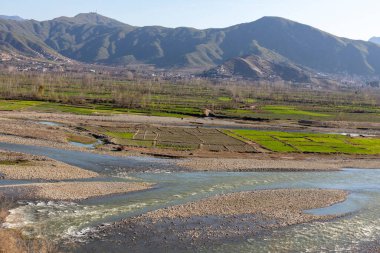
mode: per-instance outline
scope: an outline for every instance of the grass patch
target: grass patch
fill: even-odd
[[[45,102],[33,101],[26,101],[8,100],[1,100],[0,103],[0,111],[8,111],[21,110],[36,106],[44,103]]]
[[[135,135],[135,133],[129,132],[111,132],[109,131],[105,133],[107,135],[114,138],[127,139],[132,140],[134,135]]]
[[[131,131],[132,130],[126,131],[122,131],[122,129],[108,129],[102,131],[104,134],[112,138],[114,143],[121,145],[136,147],[147,147],[145,148],[153,147],[153,141],[151,140],[147,140],[133,139],[136,133]]]
[[[223,97],[218,97],[218,100],[224,102],[228,102],[232,101],[232,98],[228,97],[225,97],[221,96]]]
[[[102,115],[125,114],[125,113],[132,114],[137,114],[150,116],[171,117],[180,118],[191,117],[191,115],[197,116],[201,116],[202,114],[201,110],[196,108],[176,107],[170,108],[170,107],[157,110],[145,109],[138,109],[116,108],[109,105],[92,104],[80,105],[75,105],[56,103],[36,101],[28,101],[6,100],[0,100],[0,111],[32,110],[41,112],[64,113],[68,113],[80,115]]]
[[[128,113],[132,113],[137,114],[150,116],[165,117],[182,118],[186,118],[191,117],[191,116],[184,114],[172,112],[155,111],[137,110],[129,110]]]
[[[31,162],[27,160],[0,160],[0,165],[7,165],[9,166],[22,165],[20,166],[25,165],[29,165]]]
[[[279,141],[273,140],[269,141],[265,141],[259,140],[261,141],[255,141],[259,144],[265,148],[275,152],[295,152],[296,150],[292,147],[285,144]]]
[[[316,117],[328,117],[332,115],[321,113],[308,111],[300,110],[294,107],[290,106],[282,106],[269,105],[261,107],[262,110],[275,114],[295,115],[309,116]]]
[[[84,144],[94,144],[96,141],[97,140],[91,137],[78,135],[69,134],[67,140],[70,142],[74,142]]]
[[[74,106],[61,104],[49,103],[43,103],[39,105],[32,108],[33,110],[47,112],[59,112],[70,113],[79,115],[110,114],[118,114],[123,113],[117,111],[110,108],[104,109],[104,107],[102,107],[102,109],[94,107],[92,109],[89,105],[88,107],[84,106]]]
[[[247,98],[243,101],[246,103],[254,103],[258,101],[256,100],[251,98]]]
[[[337,150],[329,146],[321,145],[297,145],[295,146],[298,151],[305,153],[337,153]]]
[[[135,140],[119,138],[115,138],[113,141],[118,144],[121,145],[127,146],[138,147],[148,148],[153,147],[153,142],[149,140]]]
[[[236,133],[229,130],[222,130],[223,133],[231,137],[239,140],[243,142],[245,142],[248,140],[246,139],[245,138],[241,136]]]

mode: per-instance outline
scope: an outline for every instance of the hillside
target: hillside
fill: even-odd
[[[274,80],[278,79],[287,81],[304,82],[310,82],[310,76],[316,74],[305,68],[296,65],[280,55],[267,49],[260,47],[256,42],[256,51],[251,55],[243,57],[239,57],[233,58],[216,67],[204,72],[201,76],[215,78],[229,78],[238,77],[246,79],[259,80],[265,79],[268,80]]]
[[[378,44],[380,44],[380,37],[373,37],[368,41]]]
[[[0,48],[4,51],[11,51],[30,56],[47,58],[63,56],[82,62],[114,65],[141,64],[150,64],[162,68],[197,68],[210,69],[223,64],[236,65],[245,57],[252,56],[249,62],[258,62],[259,58],[264,60],[259,64],[266,65],[264,72],[270,75],[277,71],[278,67],[285,66],[295,71],[300,71],[299,66],[319,72],[338,74],[365,75],[380,75],[380,46],[368,42],[351,40],[334,36],[309,26],[281,18],[275,17],[265,17],[254,22],[243,24],[221,29],[213,29],[199,30],[192,28],[168,28],[156,26],[144,27],[134,27],[100,15],[95,13],[81,14],[71,18],[62,17],[47,21],[40,22],[32,20],[18,21],[0,19]],[[272,60],[274,54],[281,59],[281,64]],[[283,76],[280,72],[276,76]]]

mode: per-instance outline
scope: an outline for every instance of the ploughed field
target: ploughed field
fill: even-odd
[[[103,127],[89,127],[90,130],[108,136],[114,143],[125,146],[134,146],[150,148],[150,147],[159,148],[163,148],[179,150],[194,150],[199,149],[218,152],[220,151],[241,152],[255,152],[254,147],[243,141],[227,135],[217,129],[195,128],[163,127],[159,127],[143,125],[137,125],[123,128]]]

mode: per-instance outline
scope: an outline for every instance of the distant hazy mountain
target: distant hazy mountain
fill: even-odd
[[[55,53],[81,62],[122,65],[136,63],[152,64],[158,67],[167,68],[213,68],[224,65],[230,68],[232,73],[242,74],[247,66],[244,62],[254,69],[256,63],[256,76],[263,74],[285,76],[279,73],[286,67],[288,73],[290,69],[302,75],[304,68],[327,73],[343,73],[361,75],[380,75],[380,46],[369,42],[340,38],[309,26],[281,18],[273,17],[265,17],[254,22],[242,24],[226,28],[199,30],[192,28],[166,28],[157,26],[141,27],[134,27],[94,13],[80,14],[72,18],[62,17],[48,21],[39,22],[31,20],[19,22],[8,20],[0,20],[0,49],[17,52],[24,55],[43,57],[50,56]],[[241,71],[238,66],[242,66]]]
[[[380,44],[380,37],[373,37],[368,41],[375,43]]]
[[[18,16],[12,16],[0,15],[0,19],[11,20],[20,21],[24,20],[24,19]]]

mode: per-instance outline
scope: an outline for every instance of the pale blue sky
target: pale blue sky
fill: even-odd
[[[135,26],[158,25],[169,27],[189,26],[198,28],[225,27],[240,23],[253,21],[263,16],[279,16],[308,24],[339,36],[366,40],[373,36],[380,36],[380,0],[1,0],[0,14],[9,15],[18,15],[28,19],[45,20],[61,16],[73,16],[79,13],[96,11],[101,14]]]

